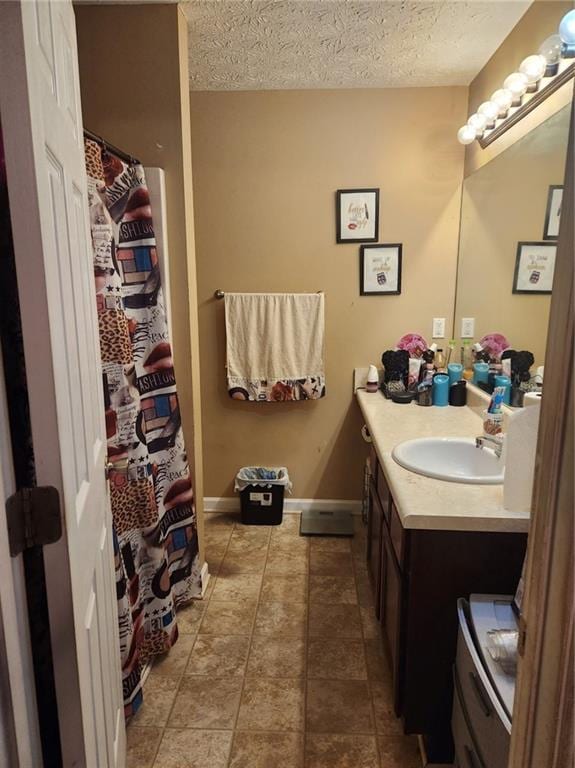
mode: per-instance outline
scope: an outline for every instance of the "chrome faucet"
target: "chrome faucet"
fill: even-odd
[[[496,436],[481,435],[476,437],[475,440],[476,447],[481,449],[486,446],[487,443],[490,443],[493,450],[497,458],[501,458],[503,447],[503,436],[498,437]]]

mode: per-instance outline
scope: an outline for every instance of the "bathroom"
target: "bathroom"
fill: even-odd
[[[3,223],[12,229],[15,280],[24,350],[18,351],[9,284],[0,291],[2,353],[2,490],[6,499],[26,485],[59,488],[64,531],[12,557],[3,530],[0,642],[5,649],[0,688],[10,704],[0,732],[0,765],[186,768],[418,768],[426,766],[556,768],[573,759],[569,699],[572,657],[572,463],[572,164],[567,161],[573,93],[573,45],[555,38],[572,2],[314,2],[306,0],[178,3],[9,3],[0,5],[0,111],[7,181]],[[144,171],[147,184],[167,319],[149,335],[171,345],[179,406],[163,418],[162,429],[182,418],[177,438],[164,432],[163,452],[181,463],[167,472],[176,489],[166,503],[194,493],[186,523],[189,594],[175,576],[156,607],[171,606],[160,644],[134,662],[140,617],[125,608],[121,654],[115,591],[125,578],[130,596],[146,588],[149,572],[117,574],[130,532],[114,518],[114,479],[126,457],[89,444],[98,482],[80,493],[81,461],[66,475],[90,427],[78,422],[82,399],[62,392],[92,391],[106,428],[120,430],[110,373],[103,398],[101,362],[89,359],[82,313],[96,293],[74,303],[76,315],[58,310],[80,285],[38,265],[50,217],[61,221],[63,209],[44,210],[32,175],[30,145],[38,168],[48,100],[25,67],[35,28],[42,54],[33,61],[44,78],[50,56],[73,71],[54,89],[70,114],[82,108],[75,130],[83,160],[70,174],[76,189],[85,189],[84,149]],[[321,320],[312,340],[325,367],[305,372],[325,384],[294,403],[283,386],[258,390],[265,403],[238,400],[226,369],[236,328],[228,322],[236,296],[305,295]],[[502,595],[518,663],[502,694],[473,632],[471,595]],[[288,468],[290,486],[278,524],[243,525],[235,475],[245,466]],[[488,108],[463,126],[525,60],[541,50],[548,70],[490,125]],[[99,566],[90,542],[103,541],[108,518],[90,528],[81,509],[82,494],[111,495],[117,569],[108,535]],[[17,365],[18,354],[24,355],[36,476],[28,478]],[[365,237],[343,227],[347,195],[369,209]],[[401,370],[398,403],[386,397],[400,346],[408,347],[415,371]],[[331,519],[349,526],[352,536],[302,535],[299,527]],[[91,205],[88,262],[107,212]],[[416,335],[436,350],[427,389]],[[65,122],[46,139],[51,161],[62,151]],[[162,346],[163,359],[146,359],[146,375],[164,373],[172,359]],[[503,377],[504,403],[494,402],[494,374]],[[508,347],[533,357],[502,357]],[[142,538],[142,553],[161,549]],[[437,440],[421,454],[421,437]],[[408,456],[397,447],[417,440]],[[95,291],[90,268],[85,291]],[[49,162],[50,184],[60,177]]]

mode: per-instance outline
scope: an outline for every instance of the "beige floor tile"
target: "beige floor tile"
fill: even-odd
[[[360,606],[360,613],[364,639],[369,640],[381,640],[381,626],[375,614],[374,608],[371,606],[366,607],[364,606]]]
[[[374,680],[389,681],[391,673],[390,662],[385,651],[382,639],[365,640],[365,649],[368,672],[369,679]]]
[[[271,601],[278,602],[307,602],[307,597],[308,583],[306,574],[278,574],[269,572],[264,575],[261,597],[261,600],[267,602]]]
[[[282,573],[287,575],[296,574],[306,574],[308,571],[308,562],[309,558],[307,550],[291,551],[289,549],[273,548],[270,547],[266,567],[266,572]]]
[[[228,547],[229,552],[239,555],[256,555],[266,551],[269,545],[269,534],[262,535],[261,532],[254,535],[250,533],[246,533],[239,531],[234,531],[231,537]]]
[[[272,536],[290,533],[299,535],[301,517],[301,513],[297,512],[284,513],[281,525],[272,527]]]
[[[350,576],[354,575],[351,556],[349,552],[337,552],[321,550],[311,550],[310,557],[310,574],[317,575]]]
[[[126,768],[152,768],[156,752],[162,736],[162,729],[158,727],[141,727],[129,724],[126,731],[127,739],[127,745]]]
[[[207,529],[204,538],[204,543],[207,551],[214,551],[224,549],[228,546],[232,533],[232,528],[217,528],[212,530]]]
[[[130,722],[130,726],[162,726],[166,724],[177,692],[179,677],[171,677],[156,675],[152,672],[146,681],[143,702],[139,709]]]
[[[310,575],[310,582],[309,595],[310,603],[331,604],[357,604],[357,595],[355,585],[355,581],[353,577],[320,576],[314,575]]]
[[[359,608],[357,605],[350,604],[330,605],[323,605],[319,603],[309,605],[309,637],[345,638],[362,639],[362,631]]]
[[[236,523],[233,531],[232,538],[234,542],[238,542],[242,539],[252,544],[257,542],[262,543],[268,543],[271,534],[272,526],[245,525],[241,523]]]
[[[369,734],[374,732],[373,716],[368,686],[365,681],[347,680],[308,680],[307,689],[306,727],[309,732],[332,733],[360,733]]]
[[[258,733],[245,731],[235,733],[229,764],[229,768],[303,768],[303,734],[297,733]]]
[[[204,517],[205,532],[218,528],[228,528],[232,529],[239,519],[239,515],[234,513],[205,512]]]
[[[223,560],[223,555],[219,556],[215,556],[206,552],[206,562],[208,566],[208,570],[212,579],[218,575],[220,571]]]
[[[314,536],[310,538],[310,546],[312,551],[336,552],[349,553],[351,549],[351,543],[349,538],[345,537],[324,537]]]
[[[246,678],[244,686],[237,724],[237,730],[262,731],[277,731],[281,732],[302,731],[304,726],[304,679],[291,679],[269,678],[265,679]]]
[[[220,575],[239,574],[244,573],[248,574],[253,573],[262,573],[265,567],[267,555],[267,547],[259,547],[255,549],[250,549],[243,552],[233,551],[229,548],[220,568]]]
[[[399,736],[403,735],[403,727],[400,719],[395,716],[393,705],[393,694],[391,681],[370,680],[370,686],[374,710],[376,732],[380,735],[384,735]]]
[[[224,636],[202,635],[197,638],[190,656],[188,664],[185,671],[186,675],[217,675],[222,677],[233,676],[240,676],[244,674],[249,648],[249,637],[228,635]]]
[[[367,572],[364,573],[356,573],[356,580],[358,599],[359,604],[364,607],[374,607],[374,596],[370,580]]]
[[[175,644],[168,653],[155,657],[152,669],[154,674],[175,677],[183,674],[185,668],[195,639],[195,635],[181,634]]]
[[[307,604],[296,603],[264,602],[259,604],[256,617],[255,630],[255,635],[263,635],[287,637],[301,637],[305,634],[307,618]]]
[[[242,679],[234,677],[219,678],[214,675],[201,677],[185,676],[181,679],[180,685],[168,723],[169,727],[181,728],[218,729],[231,729],[234,725],[240,699],[242,684]]]
[[[207,607],[207,599],[202,600],[194,600],[177,610],[177,618],[178,630],[180,634],[196,634],[203,618]]]
[[[255,601],[228,602],[213,601],[209,603],[199,629],[199,634],[209,634],[221,636],[226,635],[250,635],[252,628],[256,607]]]
[[[226,573],[218,575],[212,594],[211,601],[225,602],[247,600],[258,600],[262,579],[262,574],[254,573],[239,573],[233,574]]]
[[[232,731],[179,729],[170,728],[165,730],[154,768],[226,768],[232,740]]]
[[[310,639],[308,645],[307,674],[308,678],[324,679],[361,680],[367,680],[367,672],[363,645],[363,641],[343,640],[330,640],[322,638],[320,639]]]
[[[305,639],[293,637],[271,637],[263,635],[255,635],[252,640],[246,675],[250,677],[275,677],[294,678],[303,676],[305,672],[306,655],[305,650]]]
[[[379,736],[378,743],[381,763],[379,768],[421,768],[421,759],[416,736],[391,737],[389,736]]]
[[[290,556],[294,554],[302,555],[308,553],[310,546],[308,538],[293,534],[285,535],[272,535],[269,546],[270,553],[279,552],[283,552],[286,556]]]
[[[306,768],[379,768],[379,761],[375,736],[332,734],[307,734],[306,739],[305,754]]]

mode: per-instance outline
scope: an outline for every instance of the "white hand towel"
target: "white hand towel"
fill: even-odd
[[[325,380],[323,356],[324,336],[324,294],[225,294],[228,390],[232,398],[244,400],[269,401],[316,399],[325,396]]]

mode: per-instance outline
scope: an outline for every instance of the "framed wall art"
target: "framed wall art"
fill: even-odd
[[[402,244],[375,244],[360,246],[360,295],[364,296],[375,295],[401,295]]]
[[[548,294],[552,292],[552,288],[557,244],[546,242],[518,242],[513,285],[513,294]]]
[[[353,243],[376,242],[378,238],[379,212],[379,189],[370,188],[368,189],[359,189],[337,190],[336,197],[336,243]]]
[[[543,237],[544,240],[555,240],[558,238],[563,194],[563,185],[553,185],[549,187],[547,205]]]

